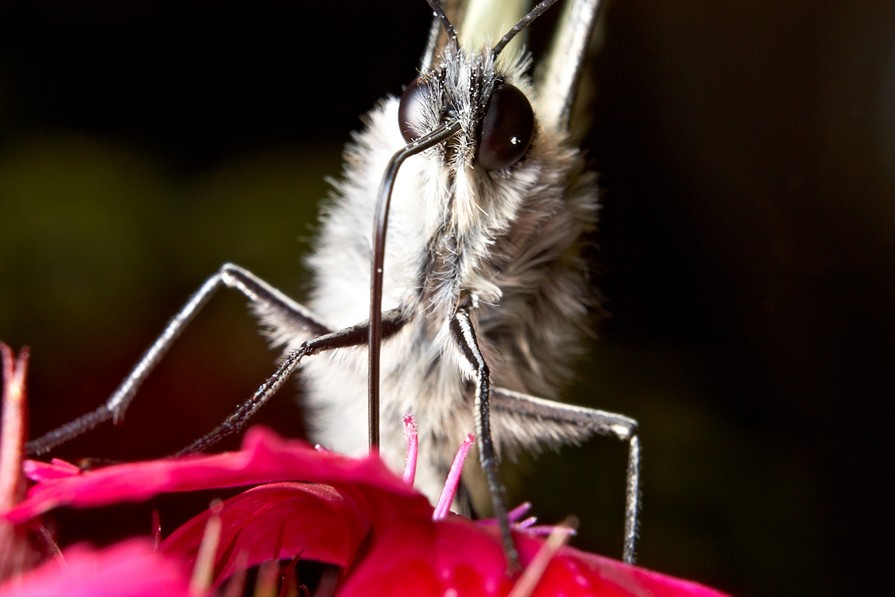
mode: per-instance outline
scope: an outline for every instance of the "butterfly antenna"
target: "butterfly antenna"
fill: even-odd
[[[455,48],[459,46],[458,35],[455,29],[443,9],[439,0],[426,0],[433,11],[433,15],[441,24]]]
[[[510,29],[498,42],[494,47],[492,51],[492,56],[496,58],[500,53],[512,40],[516,35],[530,25],[536,19],[556,2],[556,0],[543,0]]]

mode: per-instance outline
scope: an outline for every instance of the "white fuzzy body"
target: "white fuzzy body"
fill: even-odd
[[[435,499],[460,442],[474,429],[474,389],[459,363],[447,325],[464,298],[479,305],[471,313],[495,386],[553,399],[570,375],[568,365],[580,346],[582,323],[594,302],[580,254],[584,234],[596,225],[597,197],[594,176],[584,170],[581,154],[567,145],[566,133],[538,121],[538,97],[525,72],[525,61],[492,63],[490,49],[477,54],[449,53],[426,74],[433,83],[430,131],[448,108],[464,122],[464,130],[445,145],[408,158],[399,171],[392,196],[384,271],[383,310],[400,309],[408,323],[382,346],[381,418],[382,454],[395,470],[403,468],[405,448],[401,425],[404,412],[415,414],[421,442],[416,486]],[[365,119],[366,127],[346,149],[344,171],[323,211],[316,248],[308,262],[314,274],[314,290],[307,305],[331,331],[348,327],[368,319],[372,231],[377,192],[390,157],[406,145],[398,127],[398,99],[391,97],[381,102]],[[357,454],[367,451],[367,355],[365,346],[310,356],[299,370],[312,439],[335,451]],[[498,78],[523,90],[534,106],[536,132],[526,157],[508,169],[489,172],[475,165],[476,113]],[[494,415],[492,425],[498,450],[535,449],[548,439]],[[310,338],[308,332],[293,322],[273,320],[273,339],[289,351]],[[465,483],[473,484],[477,467],[467,465]]]

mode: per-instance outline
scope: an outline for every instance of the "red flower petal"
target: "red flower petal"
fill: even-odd
[[[18,523],[62,504],[82,507],[145,499],[162,492],[188,491],[283,481],[305,480],[314,484],[292,482],[263,485],[226,501],[220,512],[221,532],[212,578],[218,584],[238,569],[275,558],[300,557],[335,564],[349,572],[339,590],[342,595],[396,594],[441,595],[451,591],[465,595],[508,595],[515,582],[505,575],[506,561],[495,524],[476,524],[457,515],[432,522],[433,507],[424,498],[387,469],[378,458],[353,459],[313,449],[301,442],[283,440],[269,431],[256,429],[247,434],[241,452],[120,465],[72,476],[65,467],[36,468],[40,480],[24,502],[3,516]],[[565,547],[555,552],[532,591],[531,595],[683,595],[705,597],[722,595],[713,589]],[[175,561],[193,564],[210,515],[206,512],[183,526],[164,542],[162,550]],[[108,573],[143,583],[157,580],[156,570],[140,570],[143,560],[115,556]],[[545,541],[525,533],[515,534],[523,565],[532,562]]]
[[[344,596],[365,595],[444,595],[453,590],[460,595],[506,595],[512,586],[512,581],[506,575],[506,560],[500,544],[484,530],[468,520],[455,517],[434,522],[417,520],[401,521],[390,528],[346,581],[339,594]]]
[[[457,516],[444,520],[428,523],[424,521],[403,521],[393,526],[370,551],[367,556],[346,581],[340,592],[344,596],[379,594],[494,596],[508,596],[515,582],[505,575],[506,563],[496,529],[492,526],[481,526]],[[620,596],[641,595],[664,596],[720,597],[724,594],[696,583],[681,580],[564,546],[551,560],[535,587],[531,597],[564,596]],[[528,565],[543,546],[543,540],[521,533],[515,534],[523,565]]]
[[[52,560],[38,568],[15,578],[0,587],[0,593],[6,597],[47,597],[61,595],[69,597],[122,596],[137,597],[141,596],[154,597],[161,595],[168,597],[196,597],[189,589],[188,569],[175,559],[154,551],[150,541],[131,540],[103,550],[94,550],[85,546],[76,546],[66,551],[63,559]]]
[[[610,597],[635,595],[666,596],[722,597],[726,594],[700,584],[679,579],[616,560],[578,550],[571,547],[563,547],[550,562],[531,597],[546,597],[551,595],[584,596],[597,595]],[[524,564],[529,564],[543,543],[540,539],[517,535],[517,544]]]
[[[92,507],[128,501],[141,501],[164,492],[181,492],[248,485],[277,481],[303,481],[333,484],[342,483],[366,488],[371,499],[389,496],[373,511],[377,517],[414,514],[425,518],[431,516],[432,508],[423,496],[405,484],[376,457],[355,459],[328,452],[321,452],[298,440],[285,440],[263,427],[247,431],[241,451],[212,455],[150,461],[116,465],[74,476],[42,475],[42,481],[30,489],[26,499],[3,515],[9,521],[20,523],[59,506]]]
[[[32,460],[26,460],[23,464],[23,469],[26,476],[31,480],[36,482],[40,482],[51,479],[73,476],[77,476],[81,473],[81,469],[75,465],[59,459],[54,459],[49,463]]]
[[[214,583],[228,579],[238,569],[245,569],[273,559],[290,559],[300,553],[302,559],[313,560],[348,568],[355,559],[358,548],[371,530],[370,518],[354,499],[347,499],[331,486],[319,484],[277,483],[256,487],[225,501],[215,515],[220,517],[222,528],[214,566]],[[161,544],[161,551],[193,564],[211,513],[206,511],[180,527]]]

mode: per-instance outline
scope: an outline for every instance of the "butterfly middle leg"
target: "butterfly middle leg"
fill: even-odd
[[[161,333],[108,400],[98,408],[26,444],[26,452],[30,455],[43,454],[107,421],[119,422],[134,398],[138,389],[176,340],[217,290],[223,287],[235,289],[245,296],[257,311],[275,315],[279,320],[292,322],[295,326],[304,328],[313,338],[288,355],[272,376],[222,424],[184,449],[181,453],[202,451],[224,437],[240,430],[256,411],[279,389],[305,356],[338,348],[362,345],[368,341],[368,323],[364,322],[335,332],[322,323],[311,311],[247,270],[233,264],[224,264],[215,274],[208,278],[172,318]],[[403,323],[398,311],[383,313],[383,338],[399,330]]]

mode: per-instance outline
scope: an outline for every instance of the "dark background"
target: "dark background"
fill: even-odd
[[[644,454],[644,504],[639,560],[642,565],[744,595],[891,594],[890,474],[895,322],[895,8],[892,2],[692,2],[611,0],[601,16],[600,48],[589,71],[592,127],[585,146],[604,188],[598,277],[610,316],[596,327],[599,337],[568,399],[631,415],[640,421]],[[30,395],[34,436],[104,401],[181,302],[224,261],[238,262],[301,300],[309,284],[299,256],[307,249],[325,177],[338,175],[340,148],[376,100],[412,79],[429,23],[424,1],[265,2],[3,2],[0,6],[0,338],[14,347],[31,346]],[[152,457],[177,449],[214,424],[271,372],[273,359],[237,295],[216,298],[141,391],[122,428],[104,428],[59,450],[62,456]],[[524,463],[513,500],[531,499],[545,523],[576,513],[582,530],[575,545],[619,557],[624,447],[606,439]],[[285,433],[300,433],[300,413],[286,391],[260,418]]]

